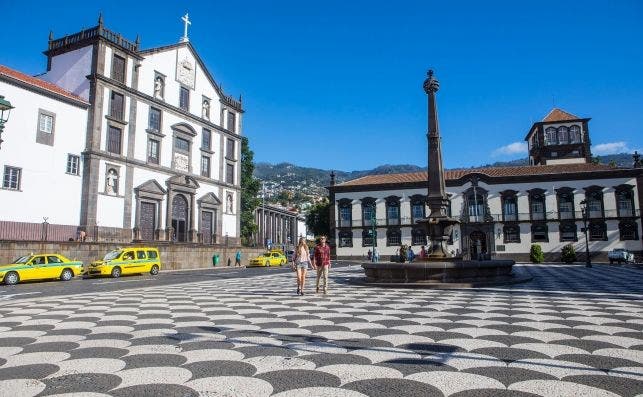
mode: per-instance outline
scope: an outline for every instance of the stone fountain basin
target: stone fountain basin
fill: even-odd
[[[514,269],[515,262],[511,260],[464,260],[460,258],[447,258],[435,260],[406,263],[384,262],[373,263],[367,262],[360,264],[365,271],[366,279],[362,281],[368,285],[436,288],[466,288],[491,286],[517,283],[531,279],[528,273]]]

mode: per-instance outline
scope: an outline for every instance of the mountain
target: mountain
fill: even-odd
[[[326,186],[330,185],[330,176],[331,170],[325,170],[307,167],[302,167],[289,163],[273,164],[262,162],[255,164],[254,176],[264,182],[266,201],[274,203],[278,203],[285,206],[305,209],[311,204],[327,196]],[[415,172],[426,170],[426,168],[413,165],[393,165],[387,164],[368,170],[343,172],[335,169],[336,181],[338,183],[368,175]],[[632,167],[632,154],[622,153],[613,155],[595,156],[601,163],[608,164],[613,163],[619,167]],[[489,164],[470,168],[491,167],[500,167],[528,165],[528,158]]]

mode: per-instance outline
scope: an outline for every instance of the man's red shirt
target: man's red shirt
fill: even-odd
[[[330,266],[330,247],[327,243],[323,245],[316,245],[314,252],[315,266]]]

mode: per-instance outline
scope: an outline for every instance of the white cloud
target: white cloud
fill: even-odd
[[[528,147],[526,142],[516,142],[509,144],[496,149],[492,153],[492,157],[522,155],[526,155],[528,151]]]
[[[593,155],[604,155],[624,153],[629,153],[632,151],[627,146],[626,142],[621,141],[619,142],[615,142],[599,144],[592,146],[591,151]]]

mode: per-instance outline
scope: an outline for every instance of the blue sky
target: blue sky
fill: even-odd
[[[533,122],[542,119],[554,105],[581,117],[591,117],[590,128],[594,154],[643,150],[643,3],[636,1],[439,2],[435,1],[264,1],[208,2],[199,1],[149,2],[18,2],[3,0],[4,49],[0,53],[0,63],[32,75],[46,70],[45,50],[50,29],[57,38],[94,25],[101,10],[107,27],[133,40],[139,33],[143,49],[177,42],[182,34],[181,16],[187,11],[193,23],[188,36],[225,92],[235,97],[244,95],[244,134],[248,136],[257,161],[288,162],[304,166],[348,171],[366,169],[385,164],[426,164],[426,96],[421,88],[428,68],[433,68],[441,84],[438,99],[445,168],[467,167],[527,156],[522,139]]]

